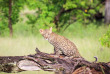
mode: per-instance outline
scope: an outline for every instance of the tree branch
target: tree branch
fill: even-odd
[[[83,11],[86,9],[81,7],[80,8],[76,8],[70,9],[65,10],[65,8],[61,8],[61,9],[57,15],[55,17],[53,22],[55,23],[57,31],[58,29],[59,31],[59,28],[58,23],[61,16],[65,13],[69,13],[74,10],[77,9],[79,9]],[[101,4],[105,4],[105,1],[107,0],[104,0],[102,1],[95,6],[93,7],[90,6],[92,5],[88,6],[87,10],[94,9]],[[96,19],[99,18],[105,18],[100,14],[102,13],[98,13],[94,15]],[[69,26],[68,24],[64,30]],[[75,20],[76,20],[76,19],[75,18]]]
[[[61,56],[59,57],[55,55],[51,54],[49,54],[41,52],[37,49],[36,50],[37,53],[33,55],[21,56],[14,56],[0,57],[0,71],[12,73],[10,72],[19,72],[29,70],[36,70],[36,71],[40,70],[49,71],[53,71],[57,73],[57,74],[61,73],[68,74],[76,73],[74,74],[78,73],[76,74],[81,73],[81,74],[83,73],[87,74],[88,73],[98,73],[103,74],[103,73],[107,74],[107,73],[109,74],[110,72],[110,62],[106,63],[102,62],[98,63],[90,62],[82,58],[69,58]]]

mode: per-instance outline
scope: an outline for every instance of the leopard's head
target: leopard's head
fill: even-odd
[[[44,29],[46,30],[41,29],[39,30],[42,36],[43,36],[47,41],[49,37],[52,32],[52,27],[49,29]]]

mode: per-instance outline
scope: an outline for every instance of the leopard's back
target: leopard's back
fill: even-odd
[[[80,57],[80,55],[77,48],[74,43],[69,40],[66,38],[62,36],[58,35],[54,33],[52,33],[48,40],[49,40],[49,42],[56,48],[60,50],[58,51],[60,51],[65,55],[67,56]]]

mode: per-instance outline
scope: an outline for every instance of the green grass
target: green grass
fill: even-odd
[[[0,56],[20,56],[24,55],[33,54],[35,53],[35,48],[38,47],[42,52],[51,53],[53,52],[52,47],[53,49],[52,45],[51,45],[46,41],[42,38],[32,37],[24,37],[12,38],[4,37],[6,38],[0,37]],[[53,72],[48,72],[40,71],[36,72],[38,71],[26,71],[24,72],[20,72],[19,74],[35,74],[37,73],[42,74],[46,74],[44,73],[49,74],[51,74],[49,73],[54,74]],[[17,74],[19,73],[10,73],[13,74]],[[5,74],[7,73],[3,73],[3,72],[0,74]]]
[[[34,54],[35,52],[35,48],[37,47],[43,52],[53,53],[52,52],[52,45],[49,44],[48,41],[44,40],[42,36],[42,38],[32,37],[20,37],[14,38],[4,37],[6,38],[1,37],[0,40],[0,55],[3,56],[10,56],[8,55],[12,56],[23,55]]]
[[[53,72],[41,71],[22,71],[24,72],[14,73],[7,73],[1,72],[0,74],[55,74]]]
[[[34,54],[35,52],[35,48],[37,47],[43,52],[49,53],[53,53],[53,46],[49,43],[47,42],[49,41],[44,40],[43,37],[23,37],[13,38],[9,38],[5,37],[7,38],[0,38],[0,56],[18,56],[23,55]],[[109,61],[110,59],[107,59],[107,56],[108,58],[110,53],[109,52],[110,50],[107,48],[101,46],[98,40],[94,39],[86,38],[70,38],[71,41],[75,43],[79,50],[79,51],[83,57],[84,57],[89,60],[94,60],[93,56],[94,57],[95,56],[99,57],[99,60],[100,61]],[[103,59],[104,60],[100,60],[102,57]],[[108,54],[108,55],[106,54],[107,52]]]
[[[86,60],[91,61],[95,61],[94,56],[97,56],[98,58],[98,62],[106,62],[110,61],[110,49],[105,47],[102,47],[99,41],[99,38],[106,32],[108,28],[103,26],[97,27],[93,26],[93,25],[86,27],[79,27],[75,24],[77,24],[78,23],[74,24],[75,25],[77,26],[75,26],[71,25],[67,30],[62,33],[64,34],[60,34],[66,37],[76,44],[77,47],[80,53]],[[23,36],[19,35],[12,38],[8,37],[0,37],[0,56],[20,56],[24,55],[33,54],[35,53],[35,49],[36,47],[40,49],[40,51],[48,53],[53,53],[53,47],[48,41],[44,40],[44,39],[41,35],[37,34],[36,36]],[[46,73],[43,71],[38,71],[40,72],[34,71],[27,71],[19,73],[19,74],[33,74],[37,73],[42,74]],[[46,72],[47,73],[45,74],[50,74],[50,72]],[[11,73],[14,74],[18,74],[18,73]],[[78,29],[75,30],[75,27]],[[1,74],[5,74],[7,73],[3,73]],[[51,74],[53,73],[52,71]]]

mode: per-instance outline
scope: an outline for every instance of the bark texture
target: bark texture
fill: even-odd
[[[36,51],[37,53],[33,55],[21,56],[4,56],[6,57],[2,56],[0,58],[0,71],[11,73],[14,72],[19,72],[29,70],[36,70],[36,71],[40,70],[49,71],[53,71],[57,74],[110,74],[110,62],[106,63],[102,62],[96,63],[94,62],[90,62],[82,58],[67,58],[66,56],[66,58],[62,56],[58,57],[56,55],[44,53],[39,51],[37,48]]]

